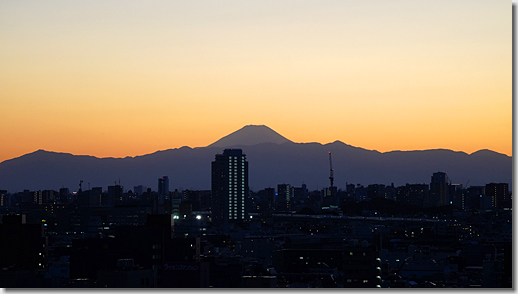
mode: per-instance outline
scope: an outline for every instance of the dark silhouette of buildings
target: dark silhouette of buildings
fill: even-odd
[[[423,204],[428,202],[429,188],[427,184],[406,184],[405,186],[399,186],[396,190],[395,196],[393,200],[398,201],[402,201],[413,205],[422,206]]]
[[[97,287],[104,288],[152,288],[157,287],[156,270],[150,269],[144,269],[134,265],[133,259],[119,259],[117,262],[117,269],[99,269],[97,275]]]
[[[381,263],[376,248],[366,241],[359,242],[355,239],[344,240],[339,238],[319,237],[299,237],[287,238],[285,248],[274,252],[273,265],[279,273],[278,278],[288,284],[310,284],[307,286],[331,288],[339,287],[350,288],[377,288],[381,283]],[[314,239],[320,241],[315,244]]]
[[[491,198],[492,207],[497,208],[511,208],[511,199],[509,195],[508,184],[506,183],[490,183],[485,186],[485,195]]]
[[[59,200],[61,203],[65,203],[65,204],[70,202],[70,193],[68,188],[62,187],[64,188],[60,188],[59,193]]]
[[[301,187],[294,187],[293,190],[294,194],[293,197],[294,197],[296,201],[304,200],[307,199],[308,193],[307,186],[304,184],[303,183]]]
[[[430,184],[408,184],[399,187],[381,184],[346,184],[346,191],[337,188],[335,195],[329,187],[308,191],[304,184],[300,188],[285,184],[252,192],[248,186],[248,163],[241,149],[225,149],[222,154],[216,154],[212,166],[212,190],[169,190],[167,176],[158,179],[158,192],[139,186],[125,194],[121,185],[109,186],[107,193],[100,187],[69,193],[68,189],[28,191],[12,194],[0,189],[0,214],[6,214],[0,227],[0,286],[9,288],[20,287],[54,288],[69,287],[145,288],[150,287],[169,288],[318,287],[322,288],[345,287],[359,288],[368,287],[512,287],[512,223],[511,194],[506,183],[493,183],[465,188],[460,184],[451,184],[445,172],[434,173]]]
[[[489,209],[494,205],[491,203],[486,203],[487,197],[485,197],[485,186],[471,186],[463,191],[461,195],[461,202],[459,206],[454,199],[453,204],[463,209]]]
[[[0,227],[0,253],[0,268],[13,268],[22,270],[33,269],[39,270],[45,268],[48,256],[48,239],[44,233],[44,223],[36,224],[26,224],[26,215],[4,215]]]
[[[9,195],[6,190],[0,190],[0,208],[6,208],[10,207],[10,199]]]
[[[110,199],[106,199],[106,197],[103,198],[102,187],[93,187],[91,190],[81,191],[77,193],[77,201],[79,206],[84,207],[99,207],[103,205],[110,205]]]
[[[448,187],[449,181],[447,174],[443,172],[437,172],[432,175],[431,180],[430,186],[429,201],[429,206],[442,206],[450,204],[449,199]]]
[[[192,210],[195,211],[206,211],[210,210],[211,204],[211,191],[209,190],[184,190],[183,193],[182,202],[187,201],[192,204]]]
[[[134,186],[134,190],[133,191],[137,196],[141,196],[143,194],[146,189],[143,185],[137,185],[139,186]]]
[[[162,176],[162,177],[158,179],[158,204],[161,205],[165,203],[167,199],[168,201],[169,199],[169,180],[168,176]]]
[[[278,184],[277,189],[277,194],[275,199],[276,211],[281,212],[287,212],[291,210],[291,201],[293,197],[293,190],[290,184]]]
[[[111,206],[123,201],[123,187],[120,185],[115,185],[113,186],[108,186],[108,205]]]

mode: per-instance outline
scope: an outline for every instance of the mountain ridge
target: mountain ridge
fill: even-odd
[[[376,152],[382,154],[397,153],[402,152],[409,153],[416,152],[439,151],[446,151],[465,154],[469,156],[476,155],[474,154],[488,153],[506,156],[506,157],[513,158],[503,153],[502,153],[487,149],[482,149],[469,153],[462,151],[458,151],[450,149],[442,148],[427,149],[417,150],[394,150],[382,152],[374,149],[368,149],[347,144],[338,140],[330,143],[308,142],[288,142],[286,143],[301,144],[314,144],[324,146],[329,146],[335,143],[339,142],[348,147],[368,151]],[[188,149],[193,150],[205,148],[224,148],[226,147],[212,146],[209,145],[204,147],[196,147],[184,146],[176,148],[171,148],[162,150],[158,150],[151,153],[140,155],[120,157],[101,157],[93,155],[81,154],[75,154],[67,152],[63,152],[41,149],[31,152],[0,162],[0,164],[27,156],[27,155],[36,154],[39,152],[43,152],[51,154],[59,154],[75,156],[80,157],[89,157],[99,159],[116,159],[137,158],[146,156],[151,155],[157,153],[164,152],[172,150]],[[276,143],[266,142],[252,145],[234,145],[237,147],[247,147],[264,144],[274,144]]]
[[[432,172],[445,171],[454,182],[470,181],[471,185],[483,185],[490,182],[506,182],[512,185],[512,157],[486,149],[479,150],[470,154],[460,151],[441,149],[379,152],[349,145],[338,140],[330,143],[296,143],[286,139],[283,143],[263,142],[253,145],[248,142],[233,147],[243,149],[249,163],[250,187],[257,190],[267,187],[274,187],[280,183],[289,183],[295,186],[306,183],[309,189],[321,188],[329,185],[329,168],[328,151],[332,152],[336,186],[345,189],[345,183],[360,183],[365,185],[377,183],[403,185],[407,183],[429,183]],[[211,146],[195,147],[184,146],[131,157],[97,157],[89,155],[75,155],[70,153],[49,151],[41,149],[0,163],[0,189],[11,191],[54,189],[64,186],[73,190],[80,180],[105,188],[119,178],[127,190],[141,184],[156,190],[157,186],[157,179],[163,175],[169,175],[171,188],[210,189],[210,166],[216,154],[221,154],[225,147]]]

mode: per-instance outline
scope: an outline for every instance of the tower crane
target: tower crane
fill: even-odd
[[[331,153],[329,150],[329,155],[330,171],[330,178],[329,176],[330,182],[330,187],[333,187],[334,185],[334,177],[333,173],[334,169],[332,167],[332,162]]]

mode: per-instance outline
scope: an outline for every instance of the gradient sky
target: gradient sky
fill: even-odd
[[[124,157],[184,146],[198,147],[205,146],[248,124],[265,124],[292,141],[329,143],[338,140],[351,145],[380,151],[446,148],[470,153],[485,148],[512,156],[512,1],[491,0],[441,1],[302,1],[69,1],[0,1],[0,109],[1,161],[40,149],[102,157]]]

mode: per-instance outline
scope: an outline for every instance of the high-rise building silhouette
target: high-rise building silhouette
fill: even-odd
[[[108,195],[107,193],[108,200],[106,204],[109,206],[112,206],[123,201],[123,187],[120,185],[114,185],[112,186],[108,186]]]
[[[490,183],[485,185],[485,195],[490,197],[491,201],[492,207],[497,208],[502,208],[506,207],[507,208],[511,207],[511,199],[509,195],[508,184],[506,183]]]
[[[143,194],[146,189],[147,188],[142,185],[137,185],[139,186],[134,186],[134,190],[133,191],[136,195],[141,196]]]
[[[169,198],[169,181],[168,176],[162,176],[162,177],[158,179],[158,203],[159,205],[164,204],[165,200]]]
[[[423,204],[428,198],[429,192],[429,186],[426,184],[407,184],[408,190],[408,203],[418,206]]]
[[[446,173],[442,172],[437,172],[432,175],[431,179],[429,195],[429,206],[442,206],[450,204],[449,201],[449,193],[448,189],[449,179]]]
[[[291,199],[293,195],[292,190],[292,188],[290,184],[278,184],[276,199],[275,198],[276,210],[279,211],[288,212],[291,208]]]
[[[33,202],[41,205],[42,203],[43,205],[43,193],[40,189],[39,191],[34,191],[32,192],[33,196]]]
[[[246,215],[246,204],[248,193],[248,163],[246,160],[246,155],[242,153],[242,149],[225,149],[222,154],[216,154],[215,159],[212,163],[211,190],[212,192],[212,204],[211,206],[213,223],[218,224],[233,222],[245,219]]]
[[[61,203],[69,203],[70,199],[70,192],[68,188],[62,187],[64,188],[60,188],[59,193],[59,199]]]
[[[0,190],[0,207],[4,208],[8,207],[6,208],[10,207],[10,198],[8,192],[7,194],[7,190]]]

